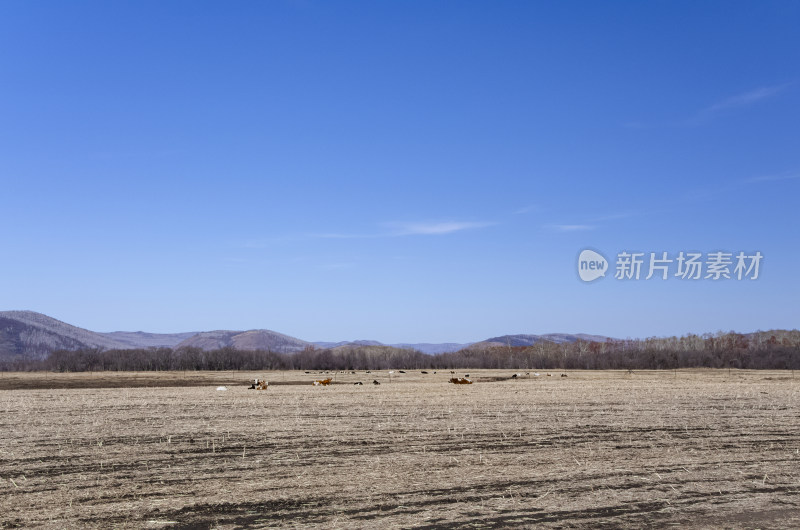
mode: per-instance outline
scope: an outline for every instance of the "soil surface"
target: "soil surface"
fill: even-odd
[[[406,373],[224,372],[96,373],[92,374],[6,373],[0,376],[0,528],[112,528],[367,527],[376,528],[605,527],[800,528],[800,387],[790,372],[696,371],[660,372],[556,372],[513,376],[511,371],[470,370],[471,385],[452,385],[450,371],[426,374],[407,369]],[[272,387],[266,391],[248,390],[249,379],[266,378]],[[334,378],[332,386],[312,386],[313,379]]]

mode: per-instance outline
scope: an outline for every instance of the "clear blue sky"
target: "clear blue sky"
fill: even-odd
[[[626,337],[798,327],[800,244],[800,2],[387,2],[7,1],[0,3],[0,217],[4,229],[0,270],[0,309],[32,309],[92,330],[180,331],[267,328],[308,340],[473,341],[508,333],[584,332]],[[760,251],[764,257],[757,281],[620,281],[610,276],[587,285],[578,279],[575,259],[584,247],[598,249],[613,261],[618,251]]]

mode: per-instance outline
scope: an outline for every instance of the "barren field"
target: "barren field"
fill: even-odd
[[[673,526],[746,528],[800,528],[800,433],[798,381],[788,372],[687,371],[671,372],[570,372],[568,376],[507,378],[512,372],[470,371],[474,385],[448,385],[449,374],[396,373],[390,378],[385,372],[336,374],[335,385],[314,388],[309,381],[331,375],[296,372],[111,374],[4,374],[0,379],[0,527],[162,528],[307,527],[614,527]],[[248,390],[247,379],[263,375],[273,384],[267,392]]]

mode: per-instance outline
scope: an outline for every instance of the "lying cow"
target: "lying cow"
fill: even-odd
[[[254,379],[249,389],[264,390],[268,390],[269,384],[266,380],[264,380]]]

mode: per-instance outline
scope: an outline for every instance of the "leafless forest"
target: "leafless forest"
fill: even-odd
[[[0,362],[0,370],[48,370],[60,372],[82,371],[247,370],[371,370],[397,368],[424,369],[567,369],[571,370],[717,368],[800,370],[800,331],[775,331],[749,334],[721,333],[713,335],[592,342],[582,341],[559,343],[543,341],[528,347],[506,346],[480,343],[456,352],[431,355],[412,350],[383,346],[349,346],[330,349],[309,348],[295,353],[281,353],[270,351],[243,351],[227,348],[208,351],[198,348],[160,348],[121,350],[86,349],[55,351],[43,360],[19,359]]]

